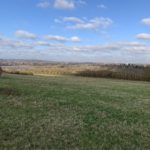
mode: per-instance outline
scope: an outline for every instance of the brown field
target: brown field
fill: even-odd
[[[67,64],[59,63],[57,64],[45,64],[47,65],[41,64],[31,64],[19,65],[21,64],[13,65],[6,65],[2,67],[4,71],[5,72],[13,74],[33,75],[53,76],[54,75],[71,75],[89,77],[96,77],[111,78],[122,79],[131,80],[150,81],[150,66],[148,65],[136,65],[128,64],[130,65],[121,64],[115,65],[117,64],[111,64],[107,65],[101,64]]]

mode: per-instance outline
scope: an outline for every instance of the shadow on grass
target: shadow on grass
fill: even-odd
[[[12,88],[2,87],[0,87],[0,95],[11,96],[11,95],[14,96],[19,96],[20,94],[18,91]]]

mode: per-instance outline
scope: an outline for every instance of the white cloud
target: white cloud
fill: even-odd
[[[54,2],[52,6],[57,9],[68,10],[70,10],[76,8],[78,6],[82,5],[86,5],[87,4],[86,1],[82,0],[53,0]],[[48,0],[42,0],[41,2],[37,3],[37,5],[36,6],[40,8],[48,8],[52,5],[51,4]]]
[[[76,17],[64,17],[63,20],[64,22],[68,22],[79,23],[84,23],[84,21]]]
[[[143,18],[141,22],[145,25],[150,26],[150,18]]]
[[[33,44],[36,46],[50,46],[52,45],[48,42],[44,41],[38,41]]]
[[[43,2],[39,2],[37,5],[37,7],[42,8],[46,8],[50,7],[50,2],[46,1],[41,1]]]
[[[46,37],[45,35],[45,39],[52,41],[66,42],[67,40],[67,38],[62,36],[54,35],[56,36],[51,35],[47,35]]]
[[[26,50],[35,49],[35,51],[38,46],[42,47],[46,47],[49,49],[58,51],[62,49],[67,52],[67,51],[72,52],[78,52],[85,53],[85,54],[97,52],[106,53],[114,53],[118,52],[125,53],[125,52],[132,53],[144,53],[150,53],[150,47],[148,44],[140,42],[129,42],[127,41],[110,43],[104,44],[92,45],[74,46],[69,46],[63,42],[80,42],[81,40],[79,37],[75,36],[67,38],[68,37],[60,36],[54,36],[50,35],[45,37],[48,41],[43,40],[39,41],[26,42],[20,41],[4,38],[0,38],[0,48],[3,49],[7,48],[12,49],[17,49]],[[49,43],[50,40],[50,42],[54,41],[59,42],[57,43]],[[60,42],[62,42],[62,43],[58,43]]]
[[[75,46],[71,46],[59,44],[52,44],[48,47],[50,51],[51,50],[61,51],[63,50],[65,52],[72,52],[77,53],[75,52],[87,54],[91,53],[95,54],[93,53],[108,53],[106,54],[113,53],[128,53],[137,54],[142,53],[140,54],[145,53],[150,53],[150,47],[142,43],[138,42],[116,42],[112,43],[103,44],[95,45],[91,45]]]
[[[64,10],[69,9],[74,9],[75,8],[75,4],[73,0],[55,0],[54,5],[55,8],[60,9],[66,9]]]
[[[137,33],[136,38],[146,40],[150,40],[150,34],[146,33],[140,33],[142,34],[138,34]]]
[[[136,47],[141,47],[145,46],[145,44],[140,42],[119,42],[119,44],[123,46]]]
[[[15,32],[15,35],[20,38],[28,39],[32,39],[32,40],[37,38],[38,37],[34,34],[27,31],[21,30],[19,30]]]
[[[68,38],[63,36],[55,35],[48,35],[44,37],[46,38],[45,39],[52,41],[61,42],[80,42],[81,40],[79,37],[75,36]]]
[[[66,22],[72,22],[75,24],[67,26],[68,29],[84,29],[88,30],[89,29],[91,30],[101,28],[106,28],[111,26],[113,22],[110,18],[102,18],[104,17],[98,18],[99,17],[95,18],[94,18],[88,21],[86,20],[82,20],[78,18],[74,17],[72,17],[68,18],[70,17],[66,18],[66,19],[64,18],[65,23]]]
[[[118,62],[118,63],[123,62],[130,63],[134,62],[139,63],[150,63],[150,46],[148,43],[142,44],[144,43],[134,41],[132,42],[127,41],[123,42],[118,42],[102,44],[94,45],[70,46],[65,43],[49,43],[49,41],[25,41],[25,42],[8,39],[0,37],[0,53],[1,53],[0,57],[3,58],[16,58],[29,59],[29,58],[33,59],[37,58],[38,59],[43,59],[59,61],[76,61],[74,62],[81,61],[83,62],[86,61],[100,62],[98,61],[105,62],[115,62],[113,63]],[[65,38],[68,40],[71,41],[75,41],[79,38],[73,37],[69,38]]]
[[[72,38],[71,36],[70,41],[75,42],[81,42],[81,39],[79,37],[75,36],[73,37]]]
[[[141,53],[150,52],[150,48],[145,44],[140,42],[118,42],[113,44],[118,45],[119,49],[118,50],[126,52],[136,53],[134,54],[139,53]]]
[[[101,5],[97,5],[97,8],[104,9],[108,8],[103,4],[99,4]]]
[[[82,5],[86,5],[88,3],[86,1],[82,0],[78,0],[77,3],[78,4]]]
[[[1,38],[0,41],[0,47],[4,48],[8,48],[21,49],[21,48],[24,49],[31,49],[34,47],[32,45],[21,41],[18,41],[10,39],[5,38]]]
[[[68,47],[68,45],[65,49],[69,50],[70,51],[78,52],[89,53],[93,52],[110,53],[122,52],[125,53],[123,52],[136,53],[142,53],[149,52],[150,54],[150,48],[145,45],[145,44],[137,42],[113,42],[115,43],[111,43],[99,45],[90,45],[78,46],[74,46]]]
[[[72,52],[79,52],[87,54],[92,52],[110,53],[123,52],[138,53],[150,53],[150,47],[142,43],[138,42],[117,42],[105,44],[97,45],[92,45],[74,46],[69,46],[62,44],[51,44],[47,42],[43,41],[39,41],[31,43],[30,44],[25,42],[10,40],[12,39],[0,39],[0,48],[11,48],[15,50],[16,49],[35,49],[36,51],[36,46],[47,46],[49,50],[53,50],[58,51],[63,49],[63,50],[67,52],[67,51]],[[79,37],[72,37],[68,39],[65,40],[75,42],[81,41],[77,38]],[[58,38],[57,40],[59,40]]]

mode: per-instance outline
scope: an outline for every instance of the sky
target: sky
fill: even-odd
[[[149,8],[150,4],[150,0],[0,0],[0,59],[34,59],[54,61],[77,62],[88,62],[111,63],[129,63],[150,64],[150,13]]]

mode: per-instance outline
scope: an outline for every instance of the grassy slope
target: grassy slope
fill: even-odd
[[[66,149],[70,150],[79,149],[91,150],[106,149],[150,149],[150,84],[146,82],[137,82],[106,79],[100,79],[76,77],[70,77],[66,76],[62,77],[42,77],[28,76],[4,75],[0,80],[0,142],[1,140],[0,149],[15,149],[19,150],[30,149],[45,149],[43,150],[50,149]]]

